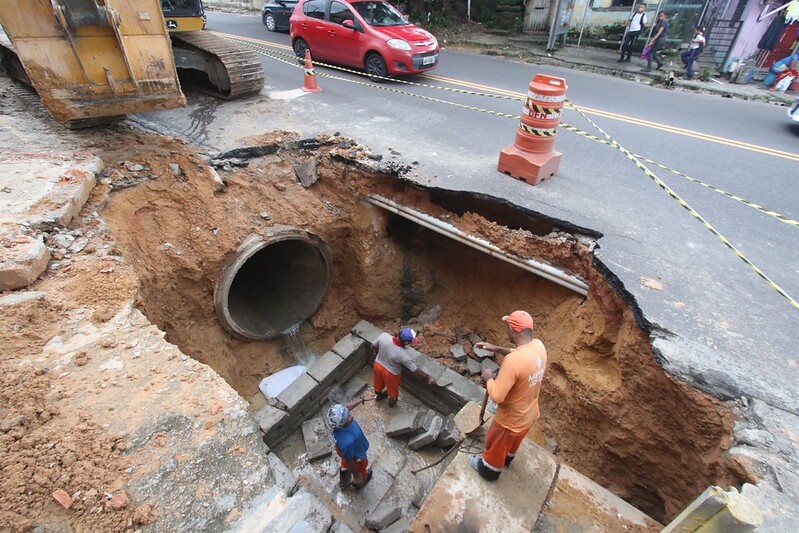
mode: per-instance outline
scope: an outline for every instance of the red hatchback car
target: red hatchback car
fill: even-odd
[[[435,37],[429,32],[410,23],[391,5],[383,1],[367,0],[301,0],[295,8],[290,19],[290,33],[293,49],[298,56],[304,57],[306,49],[310,49],[313,59],[363,69],[373,78],[418,73],[430,70],[436,67],[439,61],[440,47]]]

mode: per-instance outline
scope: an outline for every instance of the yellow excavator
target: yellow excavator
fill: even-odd
[[[233,99],[260,92],[264,84],[264,70],[256,53],[202,30],[206,21],[201,0],[0,0],[0,51],[7,71],[35,88],[46,107],[57,120],[78,124],[84,121],[152,110],[169,109],[186,105],[180,84],[197,88],[225,99]]]

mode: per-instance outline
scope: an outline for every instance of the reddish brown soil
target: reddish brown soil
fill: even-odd
[[[213,308],[213,290],[223,265],[244,238],[276,224],[294,225],[314,232],[330,246],[333,262],[331,285],[321,307],[302,330],[310,346],[323,352],[363,317],[390,331],[409,323],[421,330],[420,349],[459,369],[447,354],[453,342],[467,343],[470,332],[493,343],[506,343],[501,316],[518,307],[531,311],[551,361],[542,394],[542,419],[530,436],[557,448],[558,457],[664,523],[710,484],[738,481],[720,461],[729,441],[732,419],[726,406],[670,378],[656,365],[647,335],[637,327],[631,311],[592,265],[590,253],[573,240],[508,229],[471,212],[460,216],[431,203],[426,192],[394,178],[369,172],[346,160],[355,151],[361,164],[371,162],[358,147],[339,148],[338,139],[312,154],[289,150],[251,161],[250,165],[227,173],[228,187],[218,194],[206,166],[191,148],[177,141],[128,131],[105,144],[100,154],[115,179],[127,179],[124,160],[147,166],[152,178],[104,197],[110,184],[100,185],[84,214],[99,209],[114,238],[98,236],[80,256],[39,283],[60,296],[15,307],[22,315],[0,318],[3,332],[20,323],[23,327],[0,341],[5,379],[1,407],[4,419],[21,414],[28,420],[22,435],[2,434],[1,519],[23,530],[26,520],[43,519],[60,508],[43,496],[61,487],[76,496],[76,512],[61,518],[78,530],[119,530],[134,524],[129,510],[91,514],[99,500],[81,500],[93,488],[100,497],[124,485],[124,461],[112,444],[116,441],[74,412],[50,409],[46,402],[54,383],[52,375],[28,375],[17,361],[40,351],[44,343],[60,330],[59,312],[81,305],[91,310],[93,321],[104,322],[134,293],[139,307],[185,353],[211,366],[247,399],[256,393],[259,379],[294,362],[282,341],[252,342],[232,338],[219,324]],[[587,278],[591,287],[588,299],[395,217],[363,202],[367,195],[377,193],[443,219],[522,257],[544,259]],[[319,157],[319,182],[307,189],[296,181],[292,161]],[[290,139],[292,135],[278,132],[248,141],[252,145]],[[120,256],[98,257],[91,253],[106,244]],[[184,174],[176,178],[167,165],[177,162]],[[47,462],[46,474],[36,468]]]

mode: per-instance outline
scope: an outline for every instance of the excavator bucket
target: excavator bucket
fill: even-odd
[[[159,0],[0,0],[0,22],[29,79],[47,108],[57,120],[68,121],[115,116],[151,110],[168,109],[184,106],[186,102],[178,81],[171,45]]]

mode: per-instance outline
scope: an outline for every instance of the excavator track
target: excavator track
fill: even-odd
[[[262,64],[256,53],[204,31],[197,32],[179,32],[171,33],[177,68],[197,68],[187,64],[180,55],[181,50],[185,50],[196,57],[201,55],[210,69],[205,70],[211,83],[216,89],[213,94],[218,97],[228,100],[232,100],[245,96],[258,93],[263,89],[265,76]]]

